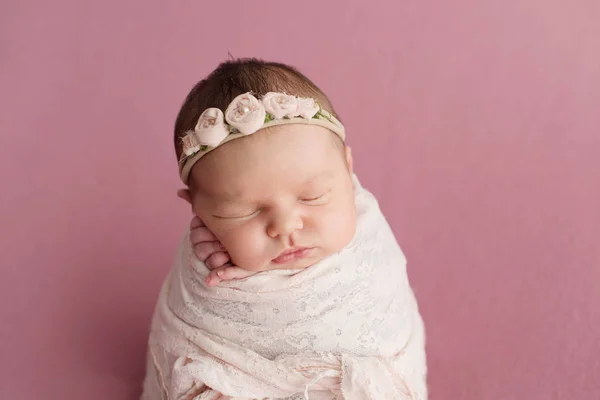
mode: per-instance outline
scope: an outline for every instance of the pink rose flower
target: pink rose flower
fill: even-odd
[[[255,97],[249,93],[245,93],[236,97],[227,108],[225,114],[225,118],[228,124],[235,128],[241,133],[245,135],[248,135],[253,133],[260,129],[264,123],[266,114],[263,104]]]
[[[194,154],[200,150],[200,145],[196,139],[195,132],[191,131],[187,131],[189,132],[182,138],[182,142],[183,152],[188,157]]]
[[[319,110],[319,107],[315,100],[311,98],[298,98],[298,115],[306,119],[310,119],[314,117]]]
[[[207,145],[211,147],[217,147],[230,133],[224,123],[224,116],[222,111],[217,108],[207,108],[201,115],[195,128],[196,137],[200,145]]]
[[[298,116],[298,100],[293,96],[281,93],[269,92],[262,97],[262,102],[267,113],[271,114],[276,119],[281,119],[285,117],[292,118]]]

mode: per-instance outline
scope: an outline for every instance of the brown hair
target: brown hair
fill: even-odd
[[[178,161],[182,152],[182,146],[181,139],[187,131],[193,130],[202,112],[207,108],[215,107],[220,109],[224,112],[233,99],[239,95],[250,91],[255,95],[260,96],[270,92],[283,92],[297,96],[314,98],[322,108],[339,119],[328,97],[309,79],[292,66],[274,62],[268,62],[253,58],[230,60],[222,63],[206,78],[196,84],[186,98],[179,112],[175,123],[174,136],[174,143]]]

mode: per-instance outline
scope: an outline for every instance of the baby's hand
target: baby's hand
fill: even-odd
[[[255,274],[255,272],[249,271],[233,265],[228,263],[223,266],[212,270],[206,280],[207,286],[213,286],[217,285],[222,281],[246,278]]]
[[[240,279],[253,275],[253,272],[248,271],[233,265],[230,262],[230,257],[223,246],[209,229],[204,224],[196,215],[192,220],[190,226],[190,239],[196,255],[211,271],[206,280],[207,285],[214,286],[225,280]]]
[[[195,216],[192,220],[190,226],[190,239],[195,253],[198,258],[207,265],[208,268],[212,270],[223,266],[230,261],[230,257],[223,246],[209,229],[204,224],[199,217]]]

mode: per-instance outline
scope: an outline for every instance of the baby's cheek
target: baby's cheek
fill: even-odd
[[[328,246],[333,253],[339,251],[348,245],[354,236],[356,229],[356,220],[354,210],[350,209],[343,209],[340,207],[326,217],[321,219],[322,226],[325,232],[324,236],[328,242]]]
[[[234,231],[230,231],[221,238],[222,242],[229,254],[233,263],[245,269],[252,270],[260,270],[268,260],[265,261],[266,254],[267,242],[264,233],[259,232],[251,227],[246,227],[243,229],[239,228]]]

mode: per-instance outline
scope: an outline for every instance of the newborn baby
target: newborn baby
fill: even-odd
[[[189,198],[194,212],[210,229],[239,268],[220,268],[211,273],[209,284],[216,284],[221,279],[217,273],[225,273],[224,278],[242,278],[252,273],[277,269],[300,269],[305,268],[343,249],[353,237],[356,227],[352,178],[352,158],[339,137],[320,126],[290,124],[267,128],[242,140],[233,141],[197,163],[189,183],[190,191],[182,197]]]
[[[195,256],[189,231],[183,237],[175,263],[161,290],[150,333],[147,372],[142,399],[421,399],[427,399],[423,324],[406,275],[405,259],[374,199],[353,174],[351,152],[345,144],[345,131],[327,97],[310,80],[289,66],[250,59],[225,62],[191,91],[178,116],[175,132],[181,179],[189,188],[180,192],[222,248],[205,263]],[[230,257],[231,265],[219,266],[218,255]]]

